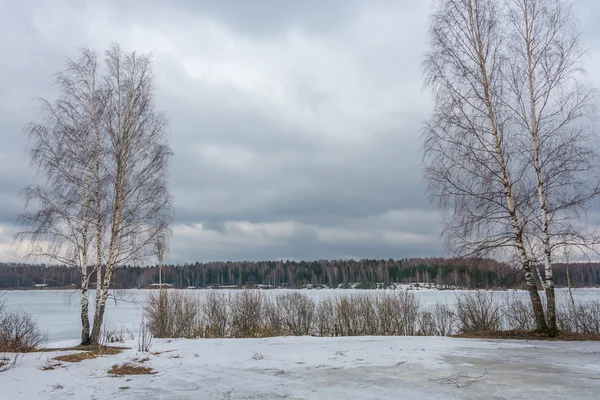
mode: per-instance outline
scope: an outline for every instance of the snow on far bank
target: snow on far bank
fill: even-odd
[[[155,340],[151,349],[154,354],[138,353],[136,341],[126,342],[132,348],[114,356],[107,356],[45,371],[41,370],[57,352],[26,354],[21,363],[11,370],[0,374],[0,398],[12,400],[23,399],[263,399],[447,399],[597,399],[600,392],[600,365],[597,360],[600,342],[533,342],[455,339],[435,337],[352,337],[340,338],[276,337],[264,339],[245,339]],[[157,374],[113,377],[107,373],[112,365],[149,357],[143,365],[154,369]]]

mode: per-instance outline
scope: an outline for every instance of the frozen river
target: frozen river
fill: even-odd
[[[73,290],[68,291],[42,290],[30,290],[28,291],[10,291],[0,292],[7,301],[9,308],[14,309],[21,309],[31,314],[48,334],[50,342],[77,339],[80,333],[79,304],[78,292]],[[107,326],[119,329],[125,329],[131,332],[137,332],[142,318],[145,299],[153,290],[137,290],[133,289],[118,292],[117,299],[111,299],[108,304],[105,320]],[[437,303],[453,304],[456,296],[464,291],[412,290],[425,306]],[[380,293],[384,290],[320,289],[322,290],[299,290],[313,299],[346,296],[363,293]],[[600,289],[595,288],[573,289],[575,299],[579,301],[600,300]],[[282,293],[289,293],[289,289],[275,289],[261,291],[265,296],[272,296]],[[559,301],[566,300],[568,293],[566,289],[557,289],[557,297]],[[209,289],[189,291],[198,296],[203,296],[212,291]],[[525,291],[510,291],[519,295],[528,296]],[[227,290],[217,290],[221,293]],[[507,292],[499,292],[500,295]]]

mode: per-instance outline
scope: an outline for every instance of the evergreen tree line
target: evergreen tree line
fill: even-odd
[[[523,271],[508,264],[486,259],[413,258],[397,260],[321,260],[309,262],[304,261],[214,262],[162,266],[162,281],[180,288],[190,287],[264,285],[295,288],[310,284],[326,285],[330,287],[348,286],[359,282],[361,288],[374,288],[379,283],[430,283],[438,286],[461,287],[473,289],[510,288],[525,288]],[[79,269],[56,265],[13,263],[0,263],[0,288],[28,288],[43,284],[49,287],[78,287],[81,281]],[[600,263],[580,264],[555,264],[554,277],[557,286],[567,286],[568,282],[574,287],[600,286]],[[115,289],[142,288],[159,281],[159,266],[121,266],[115,269]],[[95,285],[95,274],[92,274],[90,284]],[[540,272],[543,279],[543,268]]]

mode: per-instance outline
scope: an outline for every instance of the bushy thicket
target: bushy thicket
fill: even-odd
[[[466,292],[458,295],[455,304],[451,306],[439,303],[431,306],[423,306],[417,295],[408,291],[391,291],[373,292],[314,299],[300,292],[292,291],[274,296],[264,294],[258,290],[247,290],[227,292],[211,292],[199,297],[196,292],[171,291],[167,290],[159,294],[150,294],[145,307],[145,317],[149,329],[154,337],[221,338],[237,338],[283,336],[363,336],[367,335],[388,336],[444,336],[457,333],[503,330],[531,330],[535,327],[529,298],[513,293],[503,293],[484,291]],[[586,333],[600,333],[600,301],[573,304],[568,303],[562,304],[559,310],[559,321],[562,331]]]
[[[559,329],[563,331],[590,334],[600,334],[600,300],[595,300],[586,302],[576,303],[566,302],[559,305],[557,314]]]
[[[513,292],[505,293],[482,291],[475,291],[459,295],[456,302],[455,313],[457,317],[457,331],[464,333],[501,330],[535,330],[534,314],[528,297]],[[558,299],[558,310],[557,314],[559,328],[562,332],[593,334],[600,334],[600,300],[583,302],[571,301],[567,299]]]
[[[45,333],[41,330],[34,319],[28,313],[19,310],[15,311],[9,311],[7,307],[4,299],[0,296],[0,353],[11,352],[26,352],[34,350],[45,342],[46,337]]]
[[[39,327],[33,318],[29,314],[22,311],[11,311],[7,308],[5,299],[0,294],[0,372],[6,370],[15,364],[18,358],[18,354],[35,350],[46,341],[46,335]]]
[[[292,292],[271,296],[255,290],[244,290],[227,293],[211,292],[201,297],[189,292],[167,291],[149,296],[145,308],[145,316],[150,330],[155,337],[190,337],[235,338],[291,335],[336,336],[391,335],[446,335],[453,331],[454,316],[447,306],[439,304],[432,307],[423,307],[414,293],[402,291],[377,294],[360,294],[315,300],[299,292]]]

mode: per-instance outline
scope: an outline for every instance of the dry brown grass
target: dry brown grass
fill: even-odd
[[[135,365],[130,363],[125,363],[121,365],[114,364],[108,373],[114,376],[133,375],[142,375],[155,374],[157,373],[152,368],[139,365]]]
[[[119,347],[114,347],[110,346],[108,347],[102,347],[96,352],[100,355],[116,355],[121,353],[125,348]]]
[[[126,347],[108,346],[92,347],[94,346],[84,346],[78,345],[80,346],[57,348],[44,348],[36,349],[35,352],[45,352],[68,351],[79,351],[90,352],[95,353],[101,355],[115,355],[121,353],[123,350],[130,349]]]
[[[48,363],[45,365],[40,367],[39,369],[44,371],[53,370],[54,370],[60,367],[62,367],[64,366],[60,363]]]
[[[40,348],[35,350],[35,352],[46,352],[65,351],[78,351],[76,350],[83,351],[91,351],[92,349],[91,347],[87,346],[72,346],[74,347],[69,347],[45,348],[47,347]]]
[[[68,354],[64,355],[60,355],[53,358],[53,360],[59,361],[62,362],[68,362],[73,363],[80,362],[84,360],[94,359],[98,357],[99,355],[98,353],[86,352],[80,352],[78,353]]]
[[[38,352],[59,351],[64,351],[85,350],[75,353],[55,356],[52,360],[63,362],[76,363],[85,360],[94,359],[101,356],[108,355],[115,355],[122,352],[124,348],[114,347],[106,347],[94,348],[87,346],[78,346],[70,348],[50,349],[39,349]],[[40,368],[43,370],[52,370],[61,365],[62,364],[50,364]]]

